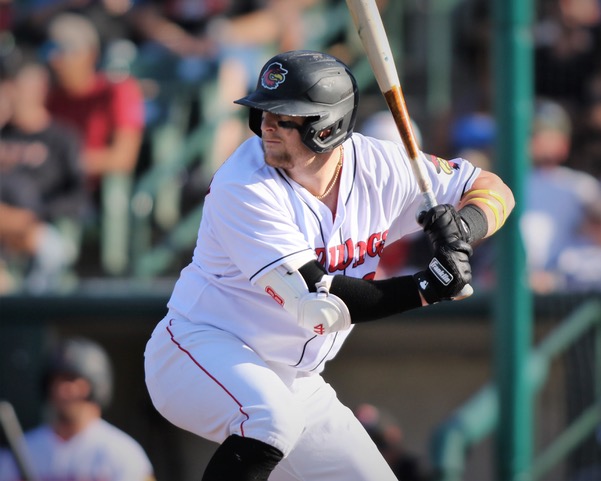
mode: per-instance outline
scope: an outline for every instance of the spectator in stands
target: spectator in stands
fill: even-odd
[[[451,130],[451,146],[453,150],[453,156],[465,158],[477,166],[487,170],[493,169],[494,143],[496,132],[495,118],[487,112],[480,112],[476,111],[459,117],[453,123]]]
[[[474,111],[458,117],[452,124],[451,133],[451,145],[454,157],[460,157],[468,160],[478,167],[487,170],[494,170],[494,146],[496,134],[496,123],[494,117],[486,111]],[[483,239],[479,244],[471,259],[472,269],[472,284],[478,288],[489,289],[493,287],[495,280],[494,276],[495,252],[492,239]]]
[[[19,61],[9,67],[10,60],[14,60],[16,55],[4,59],[4,76],[1,85],[5,124],[0,126],[0,260],[4,260],[4,287],[0,284],[0,293],[21,288],[36,292],[51,291],[63,288],[66,274],[77,258],[78,250],[77,226],[85,212],[86,196],[80,164],[80,144],[77,134],[54,120],[45,105],[50,75],[45,66],[29,60]]]
[[[61,340],[44,364],[47,370],[44,381],[49,410],[49,419],[39,426],[25,433],[25,441],[32,463],[32,471],[42,480],[150,481],[154,479],[153,468],[145,452],[136,440],[102,418],[103,410],[110,404],[113,386],[113,371],[107,352],[98,344],[81,336]],[[0,450],[0,481],[17,481],[23,479],[19,474],[17,466],[10,452]]]
[[[99,182],[104,175],[112,173],[134,174],[138,159],[144,130],[143,100],[139,84],[132,76],[112,78],[97,68],[101,53],[98,33],[91,22],[81,15],[64,12],[53,19],[48,28],[50,47],[47,58],[55,80],[49,95],[48,106],[51,113],[58,119],[78,130],[83,140],[83,153],[82,164],[90,190],[97,198]]]
[[[558,271],[560,287],[564,291],[592,291],[601,292],[601,197],[595,201],[586,206],[583,219],[578,234],[569,246],[564,248],[561,252],[558,259]]]
[[[127,23],[124,15],[132,5],[134,0],[18,0],[12,9],[11,28],[20,46],[37,47],[44,42],[47,27],[55,16],[66,12],[82,14],[95,25],[100,35],[103,46],[108,44],[113,40],[127,37],[129,33]]]
[[[572,131],[572,123],[567,111],[559,103],[540,98],[535,108],[530,146],[532,165],[525,184],[526,204],[521,227],[525,245],[532,289],[537,292],[543,293],[552,291],[558,288],[558,261],[560,253],[568,246],[575,242],[587,208],[599,199],[599,181],[585,172],[570,168],[564,165],[569,157]]]
[[[0,34],[10,31],[13,25],[13,17],[15,8],[14,4],[12,0],[8,0],[6,1],[0,2]]]
[[[599,49],[601,48],[601,4],[596,0],[547,0],[539,4],[539,18],[534,27],[535,83],[535,91],[538,96],[553,98],[562,103],[570,112],[575,113],[584,106],[586,87],[586,83],[600,63]]]
[[[575,133],[573,145],[573,152],[572,165],[578,167],[594,176],[601,181],[601,66],[594,76],[590,79],[586,99],[586,106],[581,112],[579,118],[578,129]]]
[[[173,0],[169,1],[139,0],[128,16],[134,32],[134,38],[139,46],[138,68],[143,69],[141,75],[156,78],[163,88],[170,83],[180,88],[192,87],[193,99],[199,99],[198,91],[207,85],[214,86],[214,94],[205,96],[200,105],[200,122],[216,124],[211,151],[206,162],[211,166],[210,171],[214,171],[248,133],[245,122],[238,117],[239,107],[232,101],[245,95],[254,85],[255,73],[274,52],[296,49],[302,46],[303,35],[300,29],[302,10],[315,0],[248,0],[233,2],[226,0],[207,1]],[[149,113],[163,119],[165,108],[153,101],[149,108]]]

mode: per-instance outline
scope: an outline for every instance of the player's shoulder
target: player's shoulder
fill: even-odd
[[[25,439],[28,443],[44,441],[51,439],[55,436],[53,431],[50,425],[46,424],[41,424],[28,430],[24,434]]]
[[[384,151],[392,149],[397,150],[399,149],[404,150],[403,143],[390,140],[381,139],[365,135],[359,132],[354,132],[351,137],[352,142],[355,147],[362,150],[364,149],[370,151]]]
[[[209,194],[215,194],[222,200],[233,197],[265,195],[279,182],[273,182],[279,175],[277,170],[267,165],[265,161],[260,138],[255,136],[245,141],[223,164],[214,175],[209,188]]]
[[[24,439],[29,449],[33,452],[37,453],[51,451],[59,438],[56,435],[49,424],[40,424],[24,432]]]
[[[257,175],[265,166],[260,137],[253,136],[242,143],[223,163],[217,170],[214,175],[212,183],[248,182],[252,177]]]
[[[582,189],[594,191],[598,191],[600,185],[598,180],[591,174],[585,171],[562,165],[555,167],[552,171],[555,179],[565,183],[577,189]]]
[[[381,176],[388,178],[392,173],[406,168],[406,152],[402,143],[388,140],[383,140],[368,136],[355,132],[351,137],[350,142],[353,152],[357,159],[357,167],[359,171],[368,176]]]
[[[103,419],[98,419],[92,426],[90,431],[99,438],[103,437],[117,443],[138,445],[139,443],[130,435],[116,426]]]
[[[391,162],[398,162],[398,158],[406,156],[406,152],[402,143],[389,140],[380,139],[373,137],[367,136],[361,133],[355,132],[351,138],[353,148],[358,156],[365,162],[382,162],[382,160],[388,160]]]

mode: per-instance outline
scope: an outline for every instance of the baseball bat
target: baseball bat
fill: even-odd
[[[24,481],[38,481],[34,473],[31,460],[25,443],[22,428],[12,405],[7,401],[0,401],[0,424],[9,448],[13,455],[19,471]]]
[[[402,141],[409,156],[411,168],[424,198],[424,206],[427,211],[438,204],[433,192],[431,182],[422,159],[422,154],[416,141],[392,52],[379,10],[375,0],[346,0],[347,5],[379,87],[391,112]],[[473,294],[473,289],[468,283],[455,299],[462,299]]]

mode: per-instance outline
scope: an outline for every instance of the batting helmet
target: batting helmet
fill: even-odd
[[[300,50],[279,54],[271,58],[262,68],[255,91],[234,102],[250,108],[249,121],[250,130],[261,137],[261,121],[262,111],[280,115],[295,116],[307,118],[300,131],[302,141],[308,148],[317,153],[331,150],[344,142],[352,133],[355,123],[358,104],[358,90],[356,80],[346,65],[333,56],[318,52],[306,50]]]
[[[89,400],[94,402],[105,408],[109,405],[112,398],[113,380],[112,366],[107,353],[99,344],[83,337],[74,337],[63,340],[51,354],[46,373],[46,384],[53,375],[64,374],[71,375],[85,379],[89,382],[91,387]]]

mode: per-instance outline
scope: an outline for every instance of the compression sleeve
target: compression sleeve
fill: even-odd
[[[348,307],[353,324],[380,319],[422,306],[421,300],[416,282],[412,276],[403,276],[382,280],[367,280],[339,275],[335,275],[329,291],[340,298]],[[314,259],[298,269],[311,292],[316,292],[316,285],[326,273],[325,269]]]

